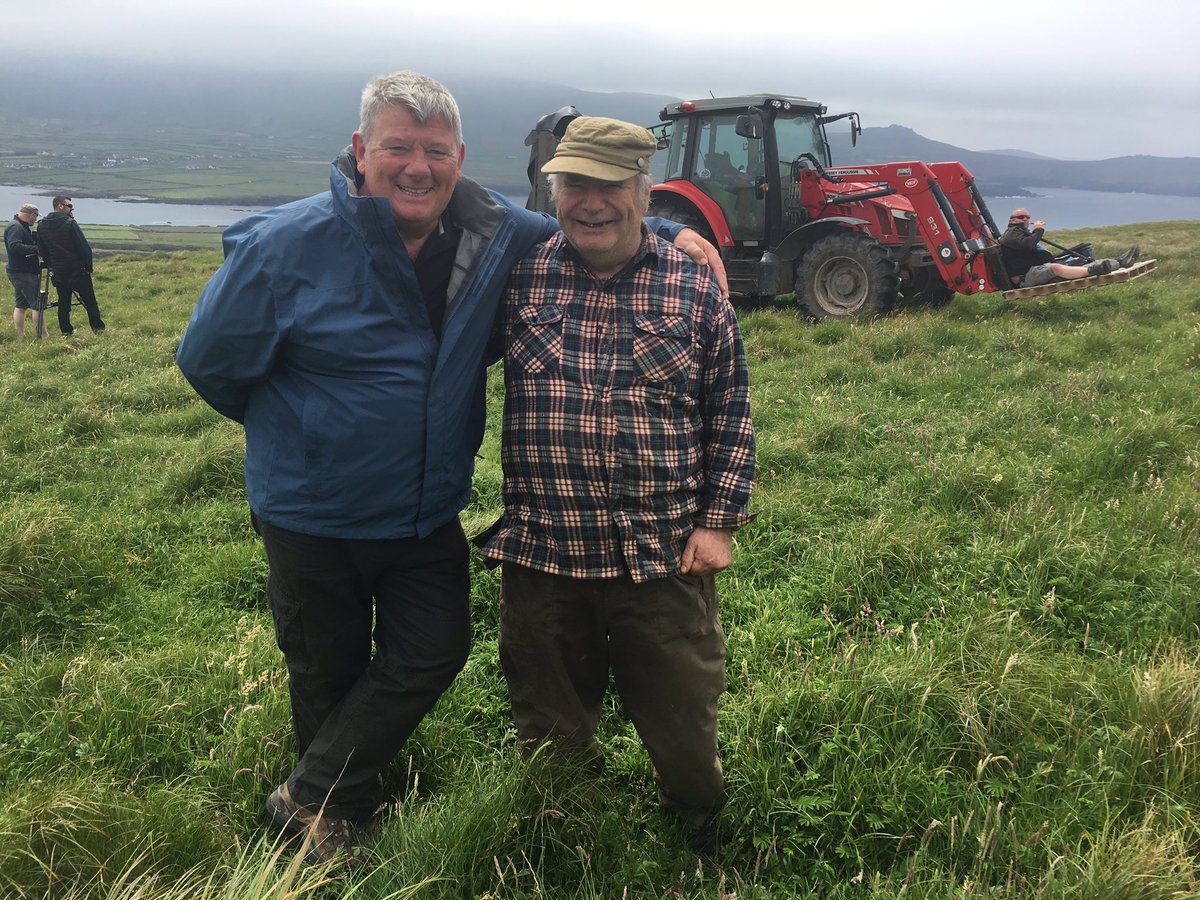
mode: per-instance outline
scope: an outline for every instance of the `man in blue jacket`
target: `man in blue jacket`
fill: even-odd
[[[465,153],[457,104],[444,86],[418,73],[398,72],[372,80],[363,93],[359,132],[331,170],[331,191],[244,219],[224,232],[225,262],[204,289],[178,350],[178,366],[205,401],[246,428],[246,488],[254,525],[263,539],[269,562],[267,591],[288,673],[299,764],[267,800],[267,814],[286,831],[307,835],[310,860],[321,861],[354,847],[353,829],[371,820],[382,798],[381,774],[464,665],[470,646],[468,549],[457,515],[469,500],[474,456],[483,438],[486,349],[509,270],[529,249],[558,231],[554,219],[518,208],[460,174]],[[656,222],[693,256],[719,262],[714,249],[692,231]]]

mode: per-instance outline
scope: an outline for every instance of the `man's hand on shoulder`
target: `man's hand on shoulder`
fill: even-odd
[[[725,268],[718,249],[693,229],[685,226],[676,236],[673,243],[679,249],[684,252],[699,265],[712,267],[713,275],[720,289],[722,297],[728,298],[729,294],[728,283]]]
[[[732,563],[732,531],[727,529],[716,529],[697,527],[690,536],[685,546],[681,560],[681,572],[685,574],[698,575],[713,574],[726,568]]]

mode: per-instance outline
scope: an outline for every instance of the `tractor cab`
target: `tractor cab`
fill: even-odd
[[[822,119],[825,107],[815,101],[777,95],[753,95],[742,97],[685,101],[665,107],[660,114],[663,124],[658,127],[665,144],[666,158],[662,182],[655,186],[655,205],[680,210],[693,206],[700,213],[714,242],[723,247],[772,245],[783,235],[782,198],[789,185],[793,160],[807,155],[829,166],[830,156]]]
[[[826,117],[826,106],[801,97],[769,94],[690,100],[669,105],[660,111],[660,146],[666,149],[664,170],[651,195],[651,212],[692,226],[721,249],[734,295],[767,296],[791,292],[795,289],[796,261],[806,245],[822,235],[807,226],[826,212],[813,204],[812,197],[823,198],[824,171],[833,164],[825,126],[830,122],[849,117],[853,139],[861,132],[857,112]],[[821,184],[800,183],[800,173],[807,168],[822,173]],[[857,282],[847,290],[860,294]]]

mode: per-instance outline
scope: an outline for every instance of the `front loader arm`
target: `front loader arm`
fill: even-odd
[[[1002,271],[988,261],[991,256],[999,259],[998,237],[988,211],[968,171],[958,163],[928,164],[912,161],[855,167],[838,167],[825,170],[837,186],[830,191],[827,203],[838,203],[840,193],[849,202],[881,195],[868,192],[873,185],[876,191],[903,196],[912,207],[914,224],[945,284],[955,291],[967,295],[1004,289]]]

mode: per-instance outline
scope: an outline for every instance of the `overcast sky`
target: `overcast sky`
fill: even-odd
[[[613,0],[522,3],[470,0],[442,4],[387,0],[213,0],[180,4],[163,0],[55,0],[51,5],[0,0],[0,53],[28,56],[31,64],[52,56],[61,65],[90,56],[280,69],[326,69],[361,73],[362,78],[399,68],[415,68],[451,83],[456,73],[477,72],[545,79],[586,90],[632,90],[686,97],[763,92],[793,94],[823,101],[834,112],[858,110],[866,126],[905,124],[930,138],[975,150],[1017,148],[1062,158],[1102,158],[1123,155],[1200,156],[1200,0],[1078,0],[971,2],[943,0],[853,0],[849,2],[656,2]]]

